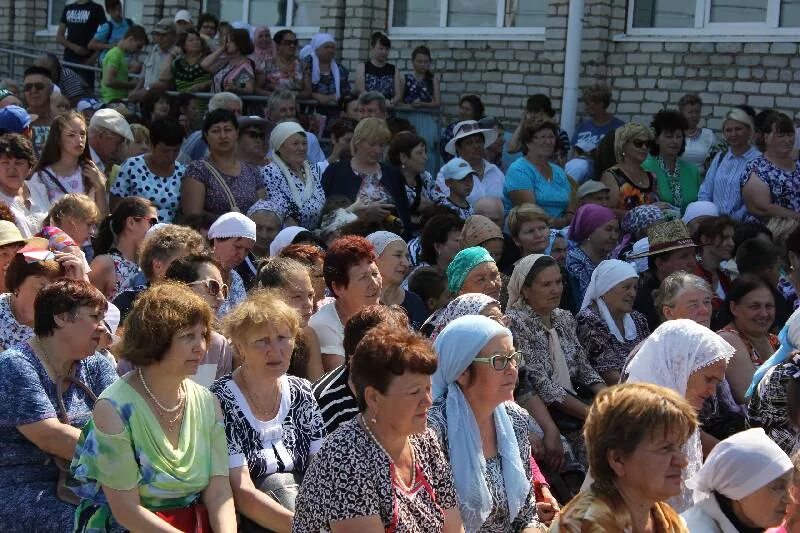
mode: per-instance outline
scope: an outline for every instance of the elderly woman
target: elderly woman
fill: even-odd
[[[487,196],[501,198],[503,193],[504,174],[498,167],[485,159],[486,153],[485,149],[490,146],[496,141],[498,136],[496,130],[489,128],[483,128],[476,120],[466,120],[456,124],[454,130],[454,137],[445,145],[445,151],[452,156],[459,157],[467,162],[474,172],[473,188],[466,198],[471,206],[480,199]],[[446,185],[444,173],[440,171],[437,177],[437,188],[446,197],[451,193]]]
[[[410,213],[403,175],[395,167],[381,163],[386,143],[390,140],[391,135],[383,119],[373,118],[365,118],[358,123],[351,142],[352,159],[331,164],[325,171],[322,178],[322,185],[326,195],[330,197],[340,195],[346,197],[353,203],[349,209],[360,217],[366,217],[377,221],[389,218],[399,218],[406,230],[410,230]]]
[[[735,351],[727,342],[707,328],[689,319],[669,320],[656,329],[640,346],[627,364],[623,372],[623,380],[633,383],[651,383],[671,389],[682,396],[698,411],[702,408],[705,400],[713,396],[719,383],[723,380],[727,363]],[[699,431],[694,431],[684,447],[689,462],[686,473],[688,478],[701,467],[703,457]],[[688,508],[693,500],[691,487],[683,486],[680,494],[668,501],[679,512]]]
[[[506,212],[513,207],[525,203],[533,203],[543,208],[551,218],[551,225],[556,228],[563,228],[571,223],[575,210],[575,185],[562,168],[551,162],[556,146],[558,135],[558,127],[550,120],[534,120],[521,134],[520,139],[526,155],[510,164],[503,190],[503,199]]]
[[[325,255],[323,271],[326,285],[333,294],[335,300],[321,307],[309,320],[309,326],[314,329],[319,340],[325,372],[332,370],[344,362],[345,353],[343,347],[344,326],[350,318],[363,307],[379,303],[382,291],[382,278],[376,262],[375,250],[371,243],[362,237],[354,236],[346,236],[334,241]]]
[[[689,437],[697,430],[698,422],[694,410],[678,393],[666,388],[644,383],[619,385],[601,392],[590,409],[585,425],[585,432],[590,465],[595,478],[591,486],[582,492],[564,507],[552,529],[559,532],[577,533],[588,530],[609,531],[649,531],[669,533],[688,533],[684,523],[671,506],[664,501],[680,494],[682,473],[687,464],[686,456],[682,449]]]
[[[766,528],[777,526],[783,521],[787,506],[790,502],[789,491],[794,468],[791,460],[783,450],[765,435],[763,429],[755,428],[734,435],[720,442],[709,454],[702,468],[687,481],[687,485],[693,488],[701,497],[696,497],[694,506],[682,514],[689,531],[702,533],[709,532],[734,533],[750,531],[762,531]]]
[[[259,200],[247,210],[247,216],[256,223],[256,243],[252,251],[257,258],[262,258],[269,257],[269,249],[271,244],[277,235],[281,230],[283,225],[283,214],[273,203],[268,200]]]
[[[311,281],[309,267],[298,261],[287,257],[274,257],[265,260],[260,264],[256,278],[258,286],[274,293],[288,305],[297,311],[300,320],[298,333],[295,340],[295,345],[287,373],[313,382],[323,375],[323,370],[319,343],[315,331],[307,324],[314,310],[315,294]]]
[[[504,325],[505,319],[501,309],[500,302],[492,297],[479,293],[465,293],[455,298],[447,304],[444,308],[437,316],[435,322],[431,323],[432,329],[430,340],[433,342],[441,332],[449,323],[462,316],[475,315],[481,315],[492,319],[499,323]]]
[[[524,203],[514,207],[509,213],[506,221],[510,235],[520,250],[522,258],[532,254],[539,254],[544,253],[550,243],[550,216],[538,205],[531,203]]]
[[[303,88],[300,94],[301,98],[311,98],[324,105],[333,106],[344,96],[351,92],[350,83],[348,79],[349,71],[335,60],[336,50],[336,43],[334,37],[327,33],[317,33],[312,38],[310,44],[302,49],[300,55],[303,65],[304,71]]]
[[[617,260],[603,260],[593,272],[579,312],[576,318],[578,339],[586,351],[589,360],[593,367],[603,378],[608,385],[619,383],[621,371],[631,351],[650,334],[645,316],[632,309],[637,290],[638,276],[633,266],[626,262]]]
[[[728,149],[717,154],[712,160],[706,173],[698,195],[698,199],[713,202],[719,209],[720,213],[741,221],[747,215],[742,196],[741,178],[745,171],[746,166],[761,155],[760,151],[752,144],[754,129],[753,120],[746,112],[738,108],[734,108],[728,112],[722,125],[722,130]]]
[[[654,131],[655,140],[650,149],[650,155],[642,164],[643,169],[650,172],[656,176],[657,190],[659,199],[683,212],[688,204],[697,200],[700,183],[700,174],[697,166],[684,160],[680,156],[684,153],[686,145],[686,132],[688,125],[685,118],[678,111],[670,110],[662,110],[656,114],[651,125]]]
[[[474,246],[460,251],[447,268],[448,288],[452,295],[459,295],[467,293],[482,293],[499,301],[502,286],[500,273],[492,256],[486,249],[480,246]]]
[[[538,395],[550,409],[557,423],[577,454],[581,463],[585,464],[585,452],[580,432],[580,428],[588,410],[588,405],[584,399],[606,387],[603,380],[591,366],[577,336],[577,324],[570,312],[558,308],[563,290],[561,270],[552,257],[534,254],[521,259],[515,267],[508,286],[509,297],[506,315],[510,329],[513,333],[517,347],[523,356],[527,374],[527,382],[520,382],[517,394],[518,400],[522,402],[532,394]]]
[[[780,346],[771,357],[755,371],[751,384],[746,393],[749,398],[747,417],[750,426],[762,427],[770,438],[774,441],[788,454],[793,454],[800,449],[800,433],[797,422],[797,387],[795,375],[800,374],[800,359],[795,352],[800,346],[800,311],[795,311],[779,333]]]
[[[683,156],[684,160],[697,166],[702,175],[705,170],[707,161],[719,141],[712,129],[699,127],[702,116],[703,101],[697,93],[690,93],[681,97],[678,102],[678,110],[685,119],[687,124],[686,134],[686,147]]]
[[[249,32],[245,29],[237,28],[232,31],[216,50],[202,59],[200,65],[203,70],[212,74],[211,92],[216,93],[223,92],[231,92],[237,94],[250,94],[254,92],[256,76],[253,62],[247,56],[252,53],[254,49]]]
[[[316,165],[311,165],[307,159],[307,150],[308,144],[305,130],[296,122],[284,122],[277,125],[270,134],[270,147],[274,153],[273,160],[261,170],[265,189],[269,192],[269,200],[284,216],[295,224],[310,229],[316,229],[319,225],[320,214],[326,197]]]
[[[576,302],[583,302],[584,296],[591,279],[592,273],[598,264],[609,256],[618,243],[619,235],[619,222],[614,212],[607,208],[596,204],[586,204],[579,208],[569,230],[569,239],[578,245],[570,248],[567,255],[566,268],[573,293]]]
[[[487,217],[480,215],[472,215],[466,219],[461,235],[461,245],[465,248],[476,246],[482,247],[488,251],[497,264],[503,255],[504,245],[504,236],[500,227]]]
[[[658,290],[653,293],[652,297],[661,321],[680,319],[689,319],[708,328],[711,327],[713,293],[708,282],[698,276],[682,271],[677,271],[664,278]]]
[[[367,235],[366,240],[371,243],[377,256],[376,263],[383,280],[380,302],[387,305],[400,305],[407,312],[411,327],[417,331],[429,316],[424,303],[418,295],[403,288],[402,283],[409,271],[410,264],[406,242],[399,236],[393,233],[385,231],[378,231]]]
[[[772,217],[794,219],[800,218],[800,162],[795,160],[793,154],[795,139],[794,124],[788,116],[782,113],[775,113],[768,116],[764,123],[764,154],[747,164],[741,180],[741,192],[749,217],[767,221]]]
[[[306,473],[297,501],[294,530],[337,532],[342,531],[395,529],[399,531],[440,533],[462,531],[462,524],[450,465],[433,430],[426,428],[428,410],[431,406],[431,376],[437,368],[437,358],[428,342],[410,331],[386,325],[372,329],[360,342],[350,362],[350,377],[356,392],[360,414],[354,419],[344,423],[325,441]]]
[[[252,39],[253,49],[252,53],[248,57],[253,63],[256,79],[255,77],[254,93],[260,95],[270,95],[272,90],[265,86],[265,72],[269,64],[273,63],[276,51],[276,47],[272,37],[270,28],[267,26],[258,26],[250,28],[250,34]]]
[[[184,215],[200,214],[205,211],[215,216],[231,211],[246,212],[249,207],[265,195],[263,182],[258,168],[247,163],[239,161],[237,157],[238,122],[235,114],[225,109],[216,109],[206,115],[202,130],[203,139],[208,145],[209,152],[207,157],[189,164],[181,184],[181,207]]]
[[[208,238],[211,243],[214,258],[220,266],[224,278],[230,288],[229,294],[225,296],[225,300],[217,311],[217,316],[222,317],[245,298],[246,288],[243,279],[236,269],[241,265],[255,244],[256,238],[256,224],[242,213],[232,212],[220,216],[208,230]]]
[[[16,224],[26,238],[39,231],[49,208],[50,204],[46,189],[42,184],[37,184],[26,179],[37,160],[30,140],[19,134],[0,135],[0,200],[6,203],[14,215]]]
[[[453,321],[442,330],[434,345],[440,363],[432,379],[432,390],[435,400],[428,413],[429,424],[436,432],[452,467],[461,515],[467,531],[501,531],[530,532],[540,530],[541,524],[536,513],[536,502],[532,471],[539,469],[532,460],[528,432],[528,413],[512,401],[522,356],[514,348],[511,332],[492,319],[482,316],[464,316]]]
[[[164,282],[143,292],[125,321],[126,334],[117,353],[138,367],[109,387],[100,395],[89,423],[84,427],[73,458],[71,472],[82,483],[77,492],[83,499],[75,514],[76,531],[142,530],[173,527],[183,531],[207,530],[233,532],[236,528],[235,510],[228,477],[225,431],[218,401],[208,390],[186,378],[196,372],[208,340],[212,315],[207,304],[182,284]]]
[[[773,289],[761,278],[746,274],[734,281],[725,303],[723,315],[730,319],[718,332],[720,336],[731,344],[736,350],[726,371],[726,377],[737,404],[744,405],[746,401],[746,394],[756,369],[774,354],[780,345],[778,337],[770,332],[775,316]]]
[[[0,528],[7,531],[19,530],[20,524],[35,524],[35,529],[47,532],[62,532],[73,527],[76,499],[67,486],[69,463],[75,451],[81,428],[88,420],[96,397],[117,378],[113,363],[96,351],[102,333],[106,301],[100,292],[85,281],[63,280],[50,284],[38,293],[35,304],[33,337],[0,353],[0,388],[5,399],[0,410],[0,438],[5,458],[0,471],[0,482],[5,494],[0,509]]]
[[[325,434],[324,423],[307,380],[287,374],[296,338],[300,330],[297,312],[279,299],[264,293],[251,296],[226,316],[223,328],[227,337],[231,338],[243,363],[231,374],[216,381],[211,389],[219,400],[224,414],[229,456],[230,479],[238,511],[244,516],[243,531],[290,531],[297,489],[311,460],[320,448]]]
[[[642,168],[642,164],[648,156],[648,150],[653,141],[653,134],[648,128],[636,123],[628,123],[614,131],[614,149],[616,164],[608,169],[604,169],[601,180],[609,189],[609,198],[611,207],[619,213],[624,214],[641,205],[653,204],[658,202],[656,177],[650,172]]]

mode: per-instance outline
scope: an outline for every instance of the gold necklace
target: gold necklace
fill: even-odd
[[[271,420],[277,413],[277,409],[280,397],[280,382],[277,383],[276,394],[271,406],[269,410],[263,410],[256,400],[256,397],[250,390],[242,371],[239,371],[239,375],[242,385],[242,389],[256,416],[262,420]],[[260,417],[257,415],[263,415]]]

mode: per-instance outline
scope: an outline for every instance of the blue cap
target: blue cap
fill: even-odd
[[[32,121],[31,117],[25,109],[19,106],[14,105],[10,105],[0,109],[0,133],[22,133],[25,129],[29,127]]]

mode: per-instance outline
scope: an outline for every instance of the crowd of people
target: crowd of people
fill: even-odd
[[[300,53],[296,33],[222,22],[205,13],[195,23],[185,10],[159,22],[150,33],[123,16],[119,0],[106,0],[105,11],[90,0],[66,5],[59,33],[65,61],[103,66],[97,101],[91,70],[75,72],[48,53],[0,90],[0,439],[1,530],[64,531],[296,531],[517,532],[560,531],[713,532],[800,532],[800,298],[800,173],[794,121],[775,109],[730,108],[718,133],[703,127],[703,100],[690,93],[645,124],[625,123],[610,113],[611,91],[595,84],[583,92],[585,118],[571,137],[554,122],[553,105],[544,93],[527,97],[519,122],[507,129],[486,114],[479,94],[461,97],[457,118],[432,141],[392,114],[397,107],[437,108],[441,101],[430,49],[414,49],[410,74],[387,62],[392,41],[380,32],[370,39],[369,60],[349,69],[337,58],[334,38],[318,33]],[[434,173],[427,171],[428,156],[441,148],[443,163]],[[244,98],[245,94],[269,97],[266,107]]]

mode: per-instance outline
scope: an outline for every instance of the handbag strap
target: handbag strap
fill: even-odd
[[[50,181],[56,185],[65,195],[70,193],[62,183],[57,178],[54,174],[45,168],[42,168],[42,172],[44,172],[48,176]]]
[[[229,203],[231,211],[236,212],[240,212],[234,196],[227,183],[214,166],[206,160],[202,161],[211,174],[219,184]]]
[[[64,384],[64,379],[59,379],[56,387],[57,403],[56,407],[59,421],[65,424],[70,424],[70,422],[63,399],[63,395],[65,391]],[[93,391],[82,381],[75,376],[76,371],[73,374],[65,378],[65,380],[83,390],[93,405],[97,402],[97,397]]]

